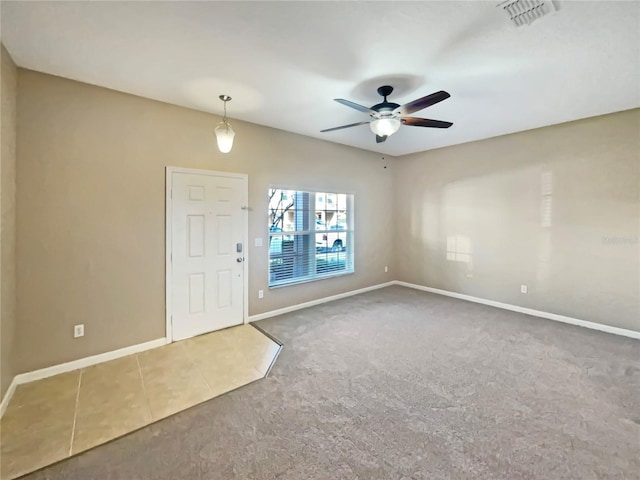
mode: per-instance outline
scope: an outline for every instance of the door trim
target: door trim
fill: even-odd
[[[248,265],[249,261],[248,254],[249,249],[248,240],[248,174],[223,172],[208,170],[166,166],[165,197],[165,315],[165,334],[167,343],[173,342],[172,321],[172,264],[171,260],[172,246],[172,186],[173,173],[182,173],[234,178],[243,180],[242,192],[243,202],[247,208],[243,208],[244,215],[243,230],[244,258],[243,267],[243,324],[249,323],[248,308]]]

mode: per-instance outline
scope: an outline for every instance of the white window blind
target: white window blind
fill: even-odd
[[[317,279],[354,272],[353,250],[353,195],[341,193],[323,192],[316,192],[271,188],[269,194],[269,286],[273,287],[305,282]]]

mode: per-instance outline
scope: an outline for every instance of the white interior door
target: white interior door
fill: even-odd
[[[246,214],[242,207],[247,203],[247,177],[243,175],[217,174],[213,172],[194,173],[182,171],[172,171],[170,182],[170,207],[171,249],[170,256],[171,318],[172,340],[178,340],[243,323],[245,298],[244,285],[244,270]]]

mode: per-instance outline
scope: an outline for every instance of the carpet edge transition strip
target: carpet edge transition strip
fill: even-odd
[[[263,378],[267,378],[270,373],[272,368],[275,364],[276,361],[284,346],[283,342],[278,339],[278,338],[267,332],[263,329],[252,323],[250,325],[271,340],[279,346],[279,347],[270,364],[265,373]]]

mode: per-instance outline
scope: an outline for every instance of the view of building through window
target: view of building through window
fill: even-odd
[[[269,286],[274,286],[304,282],[333,275],[353,272],[353,231],[350,213],[353,209],[353,195],[339,193],[313,192],[279,189],[269,189],[269,253],[270,273]]]

